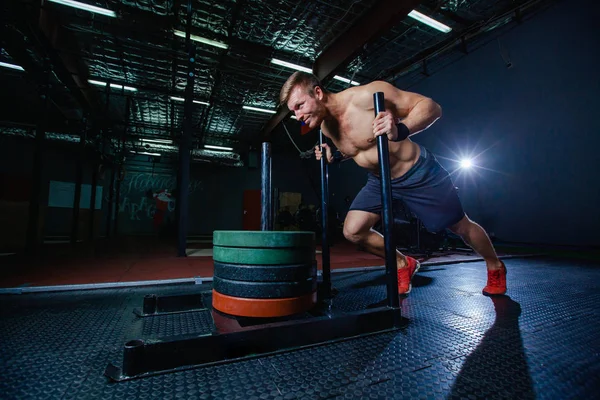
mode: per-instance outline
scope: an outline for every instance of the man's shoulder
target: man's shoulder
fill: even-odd
[[[354,86],[346,90],[366,91],[370,92],[374,89],[386,88],[393,87],[393,85],[388,82],[380,80],[377,80],[357,86]]]
[[[343,102],[349,107],[355,107],[359,109],[368,109],[373,107],[373,98],[374,88],[371,83],[366,85],[357,86],[347,89],[343,92],[344,94],[344,98]]]
[[[370,93],[370,83],[365,85],[351,87],[339,93],[341,95],[343,95],[344,102],[349,105],[358,105],[363,103],[369,99]]]
[[[381,91],[386,91],[384,90],[394,87],[387,82],[383,81],[374,81],[363,85],[351,87],[339,93],[345,95],[348,99],[352,99],[354,101],[358,101],[365,100],[372,101],[372,96],[374,92]]]

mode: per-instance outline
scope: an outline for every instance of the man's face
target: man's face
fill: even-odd
[[[312,97],[303,86],[296,86],[290,93],[289,99],[287,103],[288,108],[293,112],[298,120],[303,122],[311,129],[318,128],[325,117],[325,108],[321,100],[323,99],[323,93],[320,87],[316,87],[312,89]]]

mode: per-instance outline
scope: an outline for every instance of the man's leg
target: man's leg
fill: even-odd
[[[503,264],[499,259],[491,242],[488,235],[482,227],[470,219],[465,215],[460,221],[449,228],[454,233],[463,239],[463,241],[482,257],[484,258],[488,270],[497,270],[502,268]]]
[[[357,210],[350,210],[347,215],[344,224],[343,232],[346,239],[355,244],[362,246],[369,253],[385,258],[385,250],[384,237],[371,228],[379,221],[380,216],[373,213]],[[406,263],[404,255],[397,251],[398,257],[398,261],[399,267],[403,267]]]
[[[372,229],[381,217],[377,214],[356,210],[350,210],[347,215],[344,224],[344,235],[346,239],[353,243],[361,246],[369,253],[385,258],[385,244],[384,237],[376,231]],[[399,286],[399,294],[406,294],[410,292],[411,288],[410,281],[421,265],[412,257],[407,257],[396,249]]]
[[[458,223],[449,228],[453,232],[461,237],[465,242],[469,246],[484,258],[487,266],[488,276],[487,283],[482,292],[486,295],[502,295],[506,293],[506,269],[503,262],[499,260],[488,236],[482,227],[476,223],[472,221],[465,215]]]

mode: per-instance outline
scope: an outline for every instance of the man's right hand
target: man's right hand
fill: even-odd
[[[317,146],[315,148],[315,156],[317,160],[321,160],[322,156],[322,151],[321,147],[325,149],[327,164],[331,164],[333,160],[333,155],[330,147],[325,143],[323,143],[322,146]]]

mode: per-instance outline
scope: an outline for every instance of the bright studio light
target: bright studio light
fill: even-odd
[[[345,83],[348,83],[354,86],[356,86],[360,85],[360,83],[337,75],[335,75],[333,79],[335,79],[341,81]]]
[[[116,89],[130,91],[137,91],[137,89],[133,87],[116,84],[111,83],[110,86],[111,88]],[[88,80],[89,83],[94,85],[106,87],[107,83],[106,82],[89,79]]]
[[[283,66],[292,69],[309,73],[312,73],[312,69],[295,64],[285,61],[274,58],[271,61],[272,64]],[[360,83],[341,76],[335,75],[334,79],[356,86],[361,84]]]
[[[211,145],[204,145],[205,148],[213,150],[228,151],[232,151],[233,149],[234,148],[228,147],[219,146]]]
[[[302,71],[308,73],[312,73],[312,69],[307,67],[305,67],[285,61],[274,58],[271,61],[271,63],[300,71]]]
[[[184,98],[173,96],[171,96],[170,99],[176,101],[184,102],[185,100]],[[209,103],[207,102],[195,100],[193,100],[193,103],[204,105],[209,105]]]
[[[159,153],[146,152],[130,151],[132,153],[140,155],[157,156],[161,156],[161,154]]]
[[[0,67],[1,67],[18,70],[20,71],[24,71],[24,70],[21,66],[13,64],[2,62],[0,62]]]
[[[417,11],[413,10],[407,15],[410,17],[418,21],[427,25],[444,33],[448,33],[453,29],[446,25],[427,16]]]
[[[265,113],[274,114],[277,112],[273,110],[264,109],[250,106],[245,106],[245,104],[242,108],[247,110],[259,112]]]
[[[47,0],[51,2],[82,10],[111,17],[116,18],[116,13],[111,10],[98,7],[84,3],[76,1],[70,0]]]
[[[228,49],[228,45],[224,43],[213,40],[195,35],[190,35],[190,40],[198,42],[215,47],[223,49]],[[181,31],[177,30],[174,30],[173,32],[175,36],[186,38],[186,32]]]
[[[466,169],[468,169],[472,167],[473,165],[471,160],[469,159],[464,159],[460,161],[460,164],[461,168]]]
[[[173,144],[173,142],[172,140],[164,139],[140,139],[141,142],[146,143],[150,143],[165,144],[170,145],[168,144]]]

